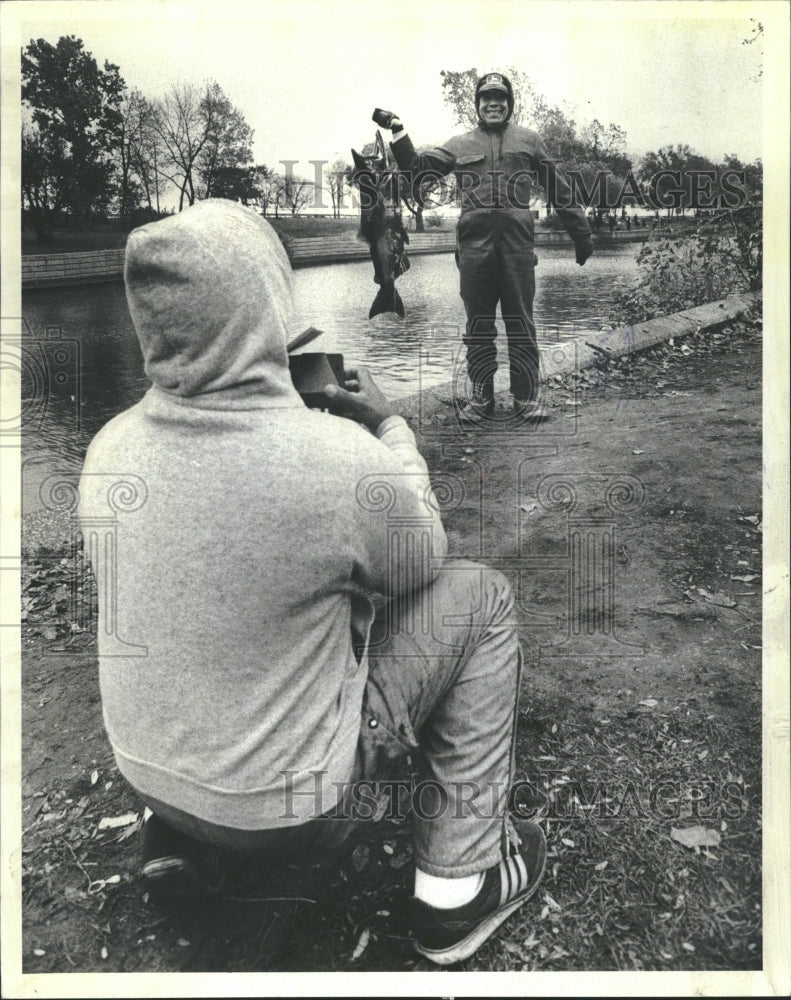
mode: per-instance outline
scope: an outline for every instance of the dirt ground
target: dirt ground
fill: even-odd
[[[452,399],[438,398],[412,422],[436,482],[450,483],[445,520],[453,552],[499,565],[517,588],[526,665],[519,715],[517,773],[543,792],[550,855],[545,882],[537,895],[461,968],[482,970],[751,969],[761,968],[761,336],[756,326],[738,324],[555,382],[546,391],[553,418],[543,429],[516,433],[498,428],[457,434]],[[23,959],[25,972],[430,970],[412,951],[405,911],[412,870],[407,824],[385,820],[366,826],[341,860],[305,871],[234,871],[222,900],[184,908],[149,898],[139,877],[139,822],[102,823],[143,810],[116,770],[102,726],[93,633],[68,621],[68,591],[85,583],[78,554],[40,551],[26,555],[23,641]]]

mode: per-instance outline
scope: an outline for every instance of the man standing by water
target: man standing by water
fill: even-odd
[[[538,134],[511,122],[514,100],[510,80],[500,73],[489,73],[479,79],[475,93],[478,127],[424,153],[417,153],[401,121],[394,113],[375,112],[376,123],[393,130],[392,149],[399,169],[412,175],[413,189],[417,191],[421,178],[455,173],[462,206],[457,232],[460,290],[467,316],[465,339],[468,375],[472,386],[471,397],[459,416],[464,423],[475,426],[485,424],[494,411],[494,376],[497,366],[495,312],[499,301],[508,340],[511,391],[515,416],[521,420],[546,420],[547,412],[538,400],[539,358],[533,312],[535,288],[534,219],[529,207],[533,180],[537,178],[575,245],[577,263],[583,265],[593,251],[590,228],[581,207],[572,206],[569,186],[548,155]]]

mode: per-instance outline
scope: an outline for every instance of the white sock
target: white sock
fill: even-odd
[[[469,903],[475,896],[483,883],[484,873],[478,873],[458,878],[437,877],[424,872],[416,867],[415,876],[415,887],[414,894],[416,898],[427,904],[440,909],[450,909]]]

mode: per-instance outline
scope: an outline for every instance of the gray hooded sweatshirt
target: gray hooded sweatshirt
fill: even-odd
[[[152,386],[140,402],[110,421],[92,441],[80,481],[80,515],[86,547],[99,583],[99,660],[104,720],[120,770],[138,791],[210,822],[242,829],[266,829],[305,821],[316,815],[314,770],[324,771],[322,789],[349,778],[355,754],[368,661],[354,657],[352,632],[367,637],[373,615],[367,592],[395,595],[430,584],[446,552],[446,541],[424,463],[404,419],[390,416],[373,435],[353,421],[307,409],[290,381],[286,348],[292,284],[289,262],[272,228],[252,211],[226,201],[208,200],[164,221],[137,228],[128,239],[125,270],[127,300]],[[422,556],[412,553],[416,531],[424,539]]]

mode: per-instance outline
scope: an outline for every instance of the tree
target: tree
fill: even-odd
[[[191,84],[174,84],[171,89],[156,106],[156,131],[163,148],[163,157],[159,171],[179,189],[179,211],[183,210],[185,195],[190,205],[194,204],[195,196],[193,173],[195,162],[206,141],[206,132],[201,105],[202,99],[198,88]]]
[[[760,158],[751,163],[744,163],[734,154],[729,154],[724,157],[724,161],[720,168],[721,171],[736,171],[744,174],[744,182],[743,186],[749,203],[756,205],[762,204],[763,196],[763,173],[762,162]]]
[[[150,216],[159,213],[159,166],[164,160],[164,148],[158,130],[157,108],[138,89],[125,93],[121,111],[122,120],[121,124],[118,157],[119,190],[118,194],[119,214],[122,221],[127,221],[144,200]]]
[[[284,175],[278,175],[277,188],[276,206],[288,210],[292,216],[296,215],[309,203],[315,192],[315,186],[314,182],[299,177],[289,172]]]
[[[118,67],[106,61],[102,69],[76,36],[61,36],[55,46],[43,39],[31,40],[22,53],[22,102],[30,112],[22,167],[29,173],[28,183],[23,177],[23,198],[27,199],[25,192],[37,191],[34,201],[26,201],[35,218],[37,236],[51,234],[53,212],[67,206],[80,221],[97,209],[106,207],[113,194],[114,155],[118,147],[122,119],[120,107],[125,86]]]
[[[455,123],[464,128],[471,129],[475,128],[478,123],[474,97],[475,89],[479,75],[475,67],[464,71],[441,71],[443,101],[453,111]]]
[[[263,216],[266,217],[270,208],[274,207],[277,218],[278,196],[282,179],[276,172],[262,165],[259,171],[257,179],[258,196],[258,205],[260,206]]]
[[[333,214],[334,218],[340,218],[340,209],[343,204],[343,197],[345,186],[350,183],[349,179],[353,168],[344,158],[338,158],[330,164],[325,172],[326,185],[330,195]]]
[[[21,183],[24,207],[26,205],[35,230],[37,242],[43,244],[51,242],[54,219],[62,209],[66,188],[63,181],[68,159],[63,141],[23,123],[21,150]]]
[[[174,85],[157,105],[156,128],[163,145],[163,161],[159,171],[179,189],[179,211],[183,210],[185,198],[191,206],[200,193],[204,197],[211,197],[215,169],[243,165],[251,161],[250,143],[253,135],[241,114],[233,106],[218,84],[208,81],[200,87],[190,84]]]
[[[220,167],[215,170],[212,197],[223,198],[238,201],[247,206],[258,206],[265,210],[269,202],[269,167],[262,165],[239,167],[240,166]]]
[[[206,141],[196,161],[197,172],[202,186],[201,196],[205,198],[215,197],[214,182],[217,172],[246,166],[252,162],[252,148],[253,132],[238,109],[232,104],[217,83],[209,84],[204,100],[203,110],[207,132]]]
[[[692,206],[692,193],[690,185],[690,172],[707,171],[716,173],[715,164],[709,159],[698,154],[686,144],[666,145],[655,151],[651,151],[645,154],[638,165],[637,176],[646,186],[649,201],[658,208],[666,207],[669,215],[677,209],[683,212],[687,208]]]

